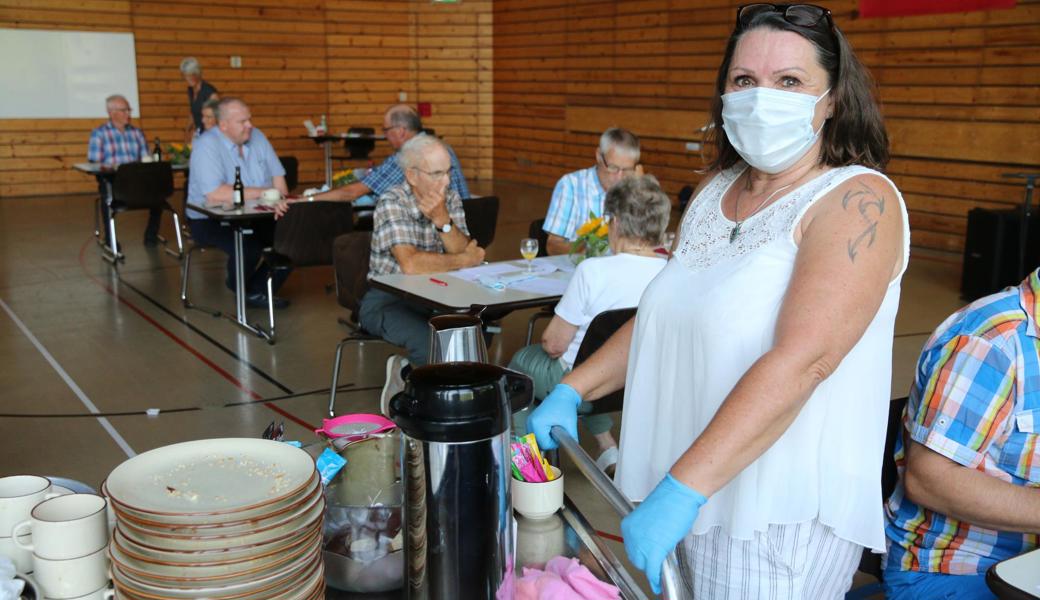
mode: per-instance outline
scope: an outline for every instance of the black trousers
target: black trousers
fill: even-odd
[[[266,283],[269,271],[267,266],[261,259],[264,248],[269,247],[272,243],[274,226],[273,222],[255,222],[251,228],[254,233],[243,236],[243,261],[247,294],[266,293]],[[219,221],[204,219],[188,219],[195,245],[212,246],[217,247],[227,255],[227,267],[226,286],[234,292],[235,287],[234,233],[231,226],[222,226]],[[275,271],[272,283],[273,289],[276,293],[290,273],[289,269]]]

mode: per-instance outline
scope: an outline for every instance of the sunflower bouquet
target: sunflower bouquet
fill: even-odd
[[[603,217],[597,217],[590,212],[588,220],[577,229],[575,240],[571,242],[571,255],[576,257],[576,262],[587,258],[605,255],[609,249],[609,242],[608,238],[609,228],[607,220]]]
[[[189,162],[191,151],[191,144],[171,143],[166,146],[166,154],[170,162],[176,164],[184,164]]]
[[[358,181],[353,169],[344,169],[333,174],[333,179],[332,181],[333,187],[339,187]]]

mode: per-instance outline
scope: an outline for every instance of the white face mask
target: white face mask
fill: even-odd
[[[749,165],[767,173],[778,173],[790,167],[801,158],[818,139],[822,128],[818,131],[812,130],[816,104],[829,93],[829,89],[818,97],[811,95],[759,87],[721,95],[723,106],[722,113],[723,127],[732,146]]]

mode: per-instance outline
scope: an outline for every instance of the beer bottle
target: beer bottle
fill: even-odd
[[[161,150],[160,141],[156,136],[152,153],[152,157],[154,162],[160,162],[162,159],[162,154]]]
[[[244,204],[244,187],[241,178],[240,171],[240,167],[236,166],[235,169],[235,180],[233,186],[233,203],[235,207],[242,207]]]

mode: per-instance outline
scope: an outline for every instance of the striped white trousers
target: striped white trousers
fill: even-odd
[[[692,583],[695,600],[819,600],[840,599],[850,587],[862,553],[862,546],[837,537],[830,528],[814,521],[789,525],[770,525],[765,533],[756,533],[753,540],[739,540],[731,538],[715,526],[707,534],[687,536],[679,548],[684,580]]]

